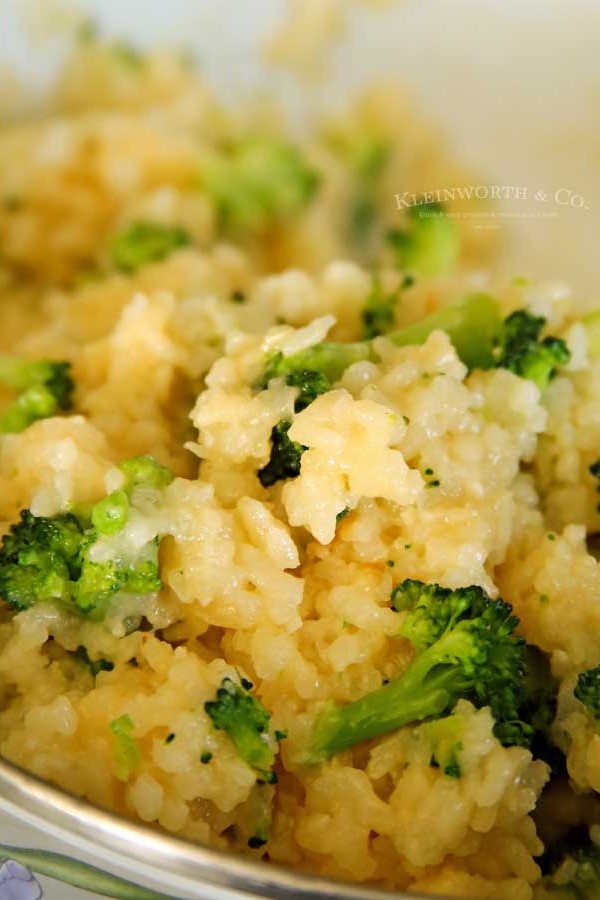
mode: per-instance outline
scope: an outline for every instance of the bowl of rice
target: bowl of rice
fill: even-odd
[[[274,22],[268,9],[243,14],[230,34],[211,4],[141,22],[134,3],[122,19],[89,3],[82,9],[28,7],[29,25],[10,20],[0,53],[27,73],[22,44],[40,51],[30,73],[45,89],[3,78],[0,141],[0,898],[360,898],[426,896],[520,900],[600,897],[600,511],[600,310],[594,303],[598,177],[587,151],[557,146],[551,165],[534,167],[548,127],[545,111],[552,54],[514,62],[532,79],[505,88],[540,98],[538,114],[514,108],[529,136],[511,149],[476,119],[482,96],[495,111],[498,57],[521,27],[525,37],[541,26],[555,52],[566,52],[588,27],[576,69],[579,87],[556,120],[589,113],[583,100],[600,20],[584,3],[573,6],[573,19],[488,9],[432,2],[391,10],[340,4],[293,4],[292,18]],[[395,46],[383,32],[404,40],[403,88],[358,40],[379,33],[382,60]],[[445,75],[466,97],[453,143],[436,97]],[[489,81],[468,92],[477,65],[474,36],[487,24],[495,33],[480,69]],[[446,34],[438,62],[420,60],[433,22]],[[193,24],[204,29],[200,66],[182,49]],[[255,69],[243,39],[249,28],[268,59]],[[451,21],[470,23],[474,31],[447,33]],[[338,86],[355,52],[356,71]]]

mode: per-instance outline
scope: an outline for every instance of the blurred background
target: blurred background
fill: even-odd
[[[138,0],[0,0],[0,85],[11,83],[15,76],[37,91],[44,91],[82,20],[93,19],[107,36],[126,37],[141,47],[176,44],[191,51],[209,80],[226,99],[258,92],[281,97],[299,129],[311,115],[331,108],[369,82],[386,75],[406,85],[417,109],[435,122],[459,159],[477,173],[476,184],[505,188],[496,204],[497,214],[480,225],[497,231],[505,251],[497,265],[512,275],[567,279],[587,301],[597,303],[600,283],[600,2],[594,0],[363,0],[169,0],[168,4]],[[280,64],[284,50],[292,63]],[[431,185],[433,190],[457,185]],[[411,186],[398,185],[399,193]]]

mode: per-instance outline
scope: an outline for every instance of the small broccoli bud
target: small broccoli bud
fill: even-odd
[[[69,411],[72,407],[72,398],[74,386],[70,373],[70,364],[66,362],[45,360],[31,361],[0,355],[0,383],[18,392],[18,396],[0,417],[0,433],[20,433],[35,421],[56,415],[59,411]]]
[[[110,728],[115,738],[115,749],[114,754],[116,765],[116,777],[123,782],[127,782],[131,774],[141,763],[142,756],[139,746],[134,736],[135,727],[130,715],[122,715],[110,723]]]
[[[115,236],[110,247],[112,261],[115,267],[121,271],[130,274],[146,264],[163,260],[174,251],[190,244],[192,236],[184,229],[177,226],[170,226],[151,222],[139,221],[134,223]]]
[[[304,159],[296,147],[274,139],[254,137],[246,139],[203,161],[200,174],[200,186],[207,194],[215,206],[221,231],[228,233],[259,234],[270,226],[287,219],[307,205],[314,195],[320,182],[320,176]]]
[[[290,439],[288,433],[292,423],[290,420],[282,420],[272,429],[271,436],[272,447],[268,463],[258,471],[258,477],[263,487],[270,487],[278,481],[297,477],[300,473],[302,455],[307,448],[301,444]]]
[[[590,714],[596,719],[600,719],[600,665],[579,674],[574,692],[575,697],[585,706]]]
[[[533,381],[542,392],[556,373],[558,366],[566,364],[570,358],[570,353],[563,339],[549,336],[540,340],[540,334],[546,320],[542,317],[537,317],[524,310],[516,310],[504,320],[496,352],[497,360],[495,365],[508,369],[518,375]]]
[[[448,336],[461,360],[470,370],[478,368],[485,369],[495,365],[494,351],[502,325],[497,302],[487,294],[475,293],[466,296],[457,302],[445,306],[401,330],[391,333],[386,337],[398,346],[422,345],[435,330],[444,331]]]
[[[388,234],[388,241],[395,255],[397,265],[403,270],[410,271],[422,276],[430,276],[449,273],[455,268],[459,256],[460,246],[458,231],[455,222],[447,216],[444,207],[437,203],[421,203],[408,209],[406,227],[402,229],[393,229]]]
[[[260,775],[261,779],[268,783],[276,783],[276,773],[271,769],[276,759],[268,733],[270,714],[258,699],[250,693],[249,689],[234,682],[231,678],[225,677],[217,691],[216,699],[205,703],[204,708],[216,729],[225,731],[234,744],[241,758]]]
[[[485,595],[478,586],[454,589],[445,588],[435,583],[425,583],[411,579],[407,579],[392,590],[391,601],[393,609],[399,612],[409,611],[410,615],[404,621],[401,632],[417,649],[424,649],[432,645],[448,630],[452,628],[470,609],[478,606]]]

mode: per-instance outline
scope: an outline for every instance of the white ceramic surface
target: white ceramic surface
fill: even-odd
[[[596,248],[600,231],[600,82],[598,64],[600,44],[600,2],[596,0],[405,0],[383,12],[368,11],[358,3],[349,4],[349,37],[334,53],[331,79],[305,92],[287,74],[261,67],[256,52],[267,33],[285,12],[286,0],[174,0],[81,0],[79,4],[109,33],[132,38],[139,44],[174,43],[194,48],[208,76],[225,96],[234,96],[255,88],[280,94],[300,122],[309,108],[329,107],[375,75],[393,73],[411,89],[420,106],[440,124],[457,153],[481,173],[480,183],[527,189],[527,201],[513,197],[499,204],[509,218],[492,223],[502,229],[508,250],[503,265],[510,273],[569,279],[583,296],[595,299],[600,283],[600,254]],[[204,887],[189,874],[171,878],[166,869],[155,868],[151,852],[144,864],[129,857],[125,844],[112,853],[88,840],[72,825],[72,839],[63,840],[64,831],[29,815],[0,791],[0,844],[51,850],[103,865],[115,874],[178,896],[227,900],[241,894],[213,886]],[[59,34],[37,40],[23,23],[58,0],[0,0],[0,66],[13,65],[29,83],[44,87],[66,46]],[[39,875],[47,900],[73,900],[100,896]],[[561,201],[581,197],[581,206]],[[3,892],[0,867],[0,900],[9,895]]]

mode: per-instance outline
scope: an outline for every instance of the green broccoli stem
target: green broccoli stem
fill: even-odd
[[[498,305],[491,296],[481,293],[473,293],[456,303],[442,308],[411,325],[386,335],[387,339],[398,346],[422,345],[433,331],[440,330],[447,333],[461,359],[469,369],[491,367],[495,364],[494,349],[501,336],[502,319]],[[282,367],[285,372],[286,363],[292,371],[313,370],[321,372],[332,382],[338,381],[348,367],[354,363],[366,360],[378,363],[379,359],[372,342],[363,342],[340,344],[331,342],[322,342],[283,360]]]
[[[467,296],[459,302],[443,307],[430,315],[403,329],[388,335],[388,339],[398,346],[417,345],[423,344],[433,331],[440,330],[447,333],[461,359],[469,369],[491,367],[495,364],[494,349],[501,333],[502,318],[497,302],[485,293],[474,293]]]
[[[322,710],[315,723],[309,757],[309,764],[316,764],[362,741],[388,733],[406,725],[441,716],[452,708],[467,686],[460,669],[453,665],[451,661],[462,654],[471,637],[465,632],[450,632],[413,661],[406,671],[393,680],[358,700],[342,706],[329,705]]]

